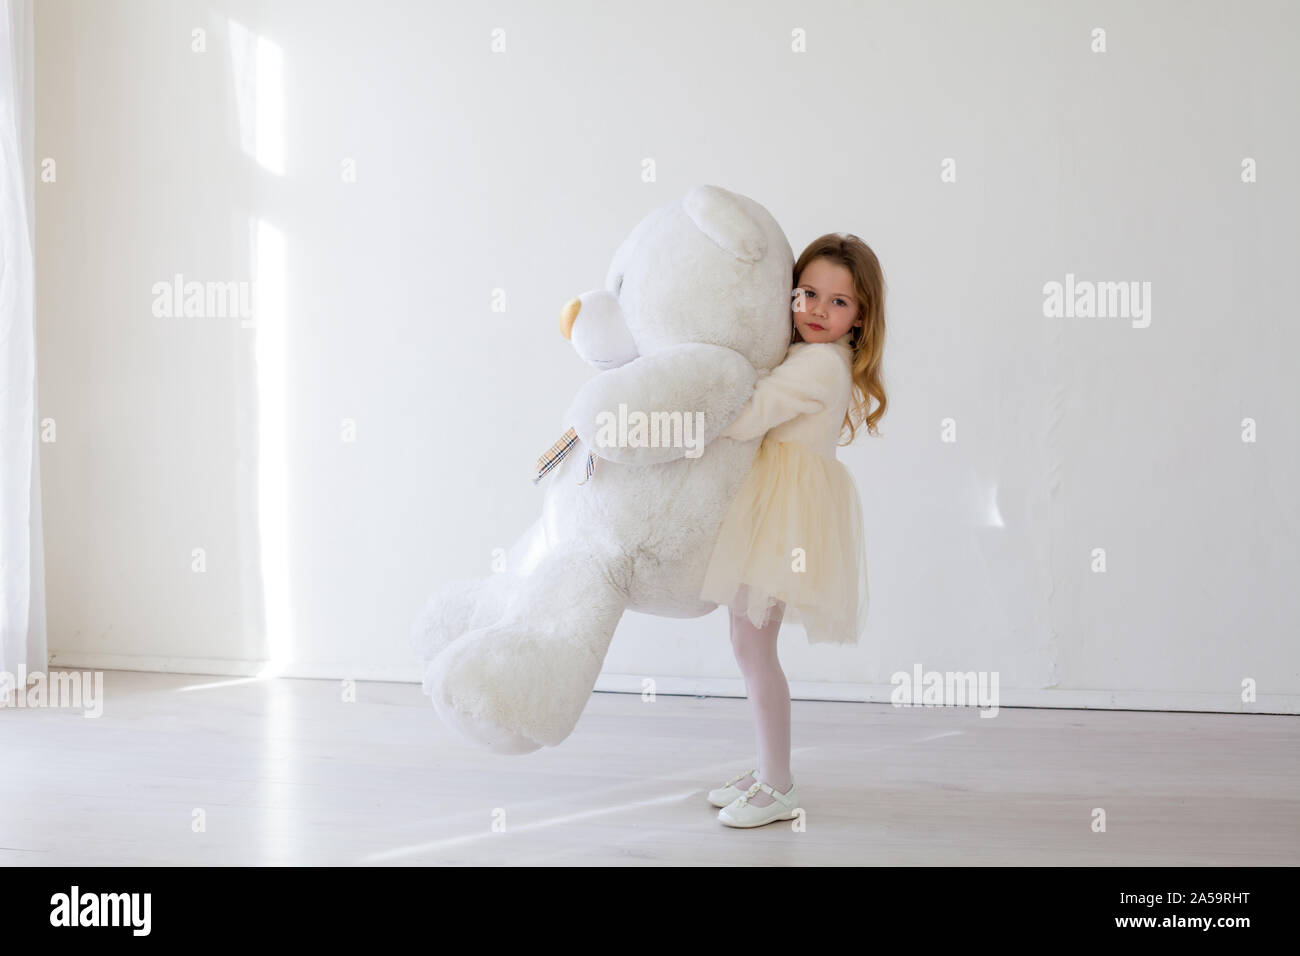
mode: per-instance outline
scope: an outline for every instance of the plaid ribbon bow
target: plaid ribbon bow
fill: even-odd
[[[566,456],[578,441],[576,430],[570,427],[554,445],[538,458],[536,472],[532,480],[535,485]],[[585,484],[594,472],[595,454],[589,453],[586,466],[586,477],[578,484]]]

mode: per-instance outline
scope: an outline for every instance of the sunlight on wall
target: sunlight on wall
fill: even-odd
[[[256,220],[253,247],[256,274],[255,363],[258,436],[257,517],[269,663],[260,676],[272,676],[281,672],[292,653],[292,630],[288,552],[287,398],[285,384],[287,365],[286,258],[284,234],[263,219]]]
[[[989,486],[987,490],[987,506],[986,511],[987,525],[991,527],[1004,527],[1005,524],[1000,512],[997,501],[997,493],[998,487],[996,482]]]
[[[284,174],[283,58],[281,48],[272,41],[254,33],[238,21],[229,20],[230,46],[240,129],[241,149],[267,170],[277,175]]]

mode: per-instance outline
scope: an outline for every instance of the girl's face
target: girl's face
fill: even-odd
[[[842,337],[854,327],[862,324],[858,318],[859,304],[853,293],[852,275],[845,266],[822,259],[815,259],[807,265],[798,278],[798,285],[792,293],[792,318],[804,342],[832,342]]]

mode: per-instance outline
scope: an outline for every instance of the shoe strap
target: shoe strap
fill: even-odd
[[[757,767],[739,774],[727,781],[724,785],[724,787],[732,786],[747,776],[752,776],[757,780],[758,771]]]
[[[748,788],[740,799],[743,803],[748,803],[750,797],[754,796],[760,789],[766,792],[783,805],[788,808],[792,807],[793,803],[792,795],[781,794],[768,784],[760,780],[756,776],[756,782]],[[793,780],[791,790],[793,792]]]

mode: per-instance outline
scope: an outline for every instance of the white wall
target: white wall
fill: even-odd
[[[589,370],[556,330],[561,302],[601,283],[614,246],[647,211],[706,181],[752,196],[773,211],[797,251],[822,231],[855,231],[878,251],[889,279],[888,411],[881,433],[840,452],[861,483],[870,543],[871,632],[857,649],[810,647],[795,627],[783,633],[782,658],[796,694],[884,697],[895,670],[998,670],[1003,703],[1297,712],[1300,696],[1297,569],[1297,324],[1290,278],[1300,257],[1296,101],[1300,8],[1286,2],[1093,4],[947,3],[698,4],[170,2],[46,0],[37,6],[37,158],[56,162],[57,181],[37,183],[39,413],[58,429],[42,446],[51,647],[57,664],[246,673],[269,657],[288,675],[416,678],[406,626],[430,589],[449,577],[488,572],[492,548],[507,547],[538,513],[542,492],[526,476]],[[614,641],[601,687],[637,688],[642,675],[659,677],[659,691],[739,688],[723,611],[689,622],[628,614]],[[1080,280],[1151,282],[1150,326],[1119,318],[1045,318],[1043,286],[1072,272]],[[155,317],[153,285],[179,272],[189,281],[258,281],[264,307],[255,329],[232,317]],[[1258,680],[1259,702],[1241,704],[1241,682]],[[1258,161],[1258,183],[1241,182],[1243,157]],[[490,311],[492,289],[507,291],[507,312]],[[1106,573],[1092,571],[1092,548],[1106,549]],[[1107,52],[1090,50],[1095,27],[1106,29]],[[806,30],[807,53],[791,52],[794,29]],[[493,29],[504,29],[506,53],[490,52]],[[340,440],[343,419],[356,421],[356,441]],[[641,181],[643,159],[654,159],[657,181]],[[958,180],[940,181],[949,156]]]

